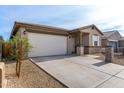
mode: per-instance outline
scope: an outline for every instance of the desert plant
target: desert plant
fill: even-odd
[[[16,59],[16,73],[19,78],[20,76],[20,72],[22,60],[24,60],[27,56],[28,52],[30,51],[31,47],[29,43],[27,38],[23,37],[21,38],[18,36],[14,36],[12,42],[14,43],[13,46],[13,52],[14,52],[16,56],[15,55]]]
[[[23,60],[28,57],[27,56],[27,55],[31,48],[32,48],[28,41],[29,40],[25,37],[21,37],[17,35],[15,36],[14,36],[9,40],[7,40],[4,44],[4,48],[5,46],[4,50],[5,48],[4,55],[7,59],[11,59],[16,60],[16,73],[19,78],[20,76],[20,72],[22,60]]]
[[[5,41],[4,40],[3,47],[3,54],[2,55],[6,60],[9,59],[12,54],[12,47],[9,40]]]

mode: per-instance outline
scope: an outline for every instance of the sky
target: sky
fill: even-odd
[[[123,6],[99,6],[81,5],[59,5],[42,5],[38,6],[34,5],[35,6],[28,5],[24,6],[18,5],[0,5],[0,35],[2,35],[4,39],[9,39],[11,31],[15,21],[22,22],[40,24],[52,26],[59,27],[67,29],[74,29],[80,27],[87,26],[85,25],[95,24],[100,30],[104,32],[107,31],[117,30],[121,33],[120,34],[124,36],[124,11]]]

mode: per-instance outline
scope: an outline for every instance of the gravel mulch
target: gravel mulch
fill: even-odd
[[[15,73],[15,66],[16,66],[15,62],[11,61],[5,62],[6,75],[7,83],[6,87],[9,88],[64,88],[65,86],[60,83],[49,75],[39,68],[34,64],[28,60],[26,60],[22,62],[21,69],[21,74],[20,78],[17,77]]]
[[[116,64],[123,65],[124,67],[124,56],[120,55],[119,56],[115,56],[114,58],[114,62],[112,62]]]
[[[122,55],[114,55],[113,63],[117,64],[122,65],[124,66],[124,56]],[[102,54],[101,53],[97,54],[94,54],[100,57],[98,58],[96,59],[99,59],[104,60],[105,58],[106,57]]]

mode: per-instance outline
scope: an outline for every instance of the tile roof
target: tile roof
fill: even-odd
[[[106,38],[110,36],[117,31],[109,31],[107,32],[103,32],[104,36],[102,37],[106,37]]]

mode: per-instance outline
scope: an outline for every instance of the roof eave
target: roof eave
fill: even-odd
[[[17,22],[15,22],[10,35],[10,39],[11,39],[15,32],[15,30],[17,27]]]
[[[98,30],[101,35],[104,35],[101,30],[98,29],[98,27],[96,27],[96,25],[93,24],[91,25],[80,28],[77,29],[81,30],[86,29],[91,27],[94,26],[95,26],[96,29],[97,30]]]
[[[61,29],[54,27],[56,28],[49,26],[44,26],[40,25],[42,26],[38,25],[38,26],[34,24],[35,25],[31,24],[30,24],[18,22],[15,21],[14,25],[12,29],[11,36],[10,34],[10,38],[11,40],[12,36],[16,34],[19,27],[23,27],[28,28],[32,27],[33,28],[40,28],[44,27],[45,28],[54,30],[52,31],[56,30],[60,30],[62,34],[63,33],[68,33],[70,31],[68,30],[63,29],[59,28]]]

